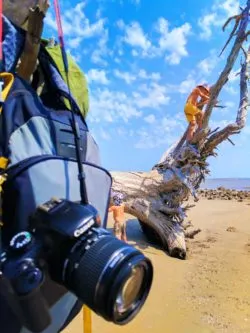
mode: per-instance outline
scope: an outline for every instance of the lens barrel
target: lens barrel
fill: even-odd
[[[79,253],[75,255],[76,261],[73,260],[74,256],[70,258],[71,263],[70,266],[75,268],[69,270],[65,277],[65,282],[70,290],[74,293],[87,305],[94,311],[107,320],[122,325],[131,321],[141,308],[145,302],[151,287],[153,275],[153,268],[150,260],[139,251],[133,247],[117,239],[105,231],[104,235],[98,238],[81,257]]]

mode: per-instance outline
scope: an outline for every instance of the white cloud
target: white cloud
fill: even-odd
[[[186,94],[191,92],[194,87],[195,87],[197,83],[196,80],[195,80],[193,75],[188,75],[188,77],[180,83],[179,88],[178,86],[178,91],[182,94]]]
[[[140,86],[139,89],[142,92],[134,92],[133,94],[135,101],[135,103],[139,109],[144,108],[159,109],[159,107],[168,105],[170,100],[170,98],[167,94],[167,90],[166,86],[160,85],[156,82],[152,82],[148,85],[144,85],[146,84]]]
[[[101,35],[104,29],[104,25],[106,20],[102,18],[97,19],[95,22],[91,23],[89,19],[84,14],[85,3],[81,2],[74,7],[67,11],[62,16],[62,22],[64,33],[65,35],[74,37],[89,38],[94,36]],[[57,30],[56,23],[54,18],[51,12],[48,12],[45,19],[46,24],[50,26],[52,29]]]
[[[152,72],[151,74],[147,73],[144,69],[140,69],[138,73],[138,77],[142,79],[146,79],[147,81],[147,79],[151,80],[158,81],[162,78],[161,77],[160,73],[156,72]]]
[[[210,13],[205,14],[204,16],[199,19],[198,24],[200,26],[201,30],[200,37],[203,39],[207,40],[211,38],[212,34],[212,29],[215,27],[221,27],[225,23],[226,19],[234,15],[239,14],[239,6],[240,4],[238,0],[215,0],[214,4]]]
[[[165,54],[165,59],[171,64],[179,64],[182,57],[189,55],[186,48],[187,41],[187,37],[191,34],[191,26],[189,23],[185,23],[179,27],[176,27],[171,30],[169,28],[169,24],[167,20],[163,18],[159,18],[155,26],[156,30],[159,34],[158,46],[154,46],[150,40],[148,36],[143,30],[138,22],[133,22],[127,25],[121,20],[117,22],[119,28],[124,31],[125,35],[122,39],[122,41],[137,49],[132,50],[132,56],[138,56],[138,52],[137,48],[141,50],[141,55],[147,57],[153,57]]]
[[[168,104],[170,99],[167,95],[166,87],[158,84],[152,81],[149,85],[144,85],[143,88],[140,92],[136,91],[129,93],[118,91],[110,90],[106,88],[94,87],[90,90],[90,105],[91,111],[88,117],[89,121],[93,123],[104,122],[120,123],[122,121],[126,123],[131,119],[142,117],[144,109],[158,110],[159,108]],[[147,118],[146,122],[153,121],[153,117]]]
[[[137,79],[136,78],[133,74],[132,74],[128,72],[122,72],[116,69],[115,71],[114,69],[114,75],[118,78],[122,79],[123,80],[128,84],[130,84]]]
[[[136,148],[141,149],[152,149],[161,146],[165,147],[174,143],[184,131],[186,127],[186,123],[184,121],[173,119],[175,118],[164,116],[166,117],[160,118],[155,120],[152,124],[150,122],[148,128],[143,127],[139,129],[135,135],[139,139],[135,145]]]
[[[131,22],[129,25],[125,25],[125,23],[121,20],[117,22],[118,27],[122,30],[124,31],[125,35],[122,39],[124,42],[133,47],[137,47],[141,49],[146,52],[151,47],[151,43],[148,38],[148,37],[144,32],[139,23],[135,21]]]
[[[169,26],[169,22],[163,18],[159,18],[155,25],[155,30],[158,32],[157,41],[155,44],[151,41],[147,33],[143,29],[138,22],[134,21],[127,25],[121,19],[117,23],[118,28],[124,32],[124,36],[120,38],[120,43],[125,43],[132,47],[131,54],[135,57],[139,56],[144,57],[154,58],[155,57],[164,56],[166,61],[170,64],[173,65],[179,64],[182,58],[187,56],[188,52],[186,48],[187,41],[187,37],[191,34],[191,26],[189,23],[185,23],[179,27],[175,27],[171,30]]]
[[[211,27],[215,25],[217,25],[216,20],[216,15],[215,13],[211,13],[204,16],[198,20],[198,24],[200,27],[202,31],[200,34],[200,37],[203,39],[208,39],[211,37],[212,33]]]
[[[109,50],[107,46],[108,38],[109,38],[107,29],[106,28],[103,32],[103,33],[96,45],[94,50],[91,56],[91,61],[96,64],[107,66],[107,61],[102,58],[107,55],[112,55],[112,51]]]
[[[174,65],[179,64],[182,57],[186,57],[188,54],[186,47],[187,42],[187,38],[191,32],[191,25],[188,23],[184,23],[182,26],[173,28],[171,31],[169,28],[169,22],[165,19],[161,17],[158,21],[156,25],[156,29],[160,34],[159,45],[161,52],[166,52],[171,53],[166,55],[165,59],[171,64]]]
[[[77,38],[72,38],[68,40],[68,43],[67,43],[70,48],[74,49],[78,48],[81,43],[82,39],[81,37],[75,37]]]
[[[204,59],[198,63],[197,67],[203,76],[204,75],[210,75],[211,73],[214,69],[218,63],[219,61],[219,59],[215,52],[216,51],[212,51],[214,50],[210,51],[210,56]]]
[[[87,74],[87,78],[89,82],[96,82],[100,84],[106,85],[109,84],[110,81],[108,79],[105,71],[104,70],[92,69],[90,70],[89,70]]]
[[[155,115],[151,114],[147,116],[144,118],[144,121],[150,124],[153,124],[155,121],[156,120]]]
[[[123,92],[117,91],[112,91],[106,88],[104,89],[98,88],[91,91],[90,96],[90,103],[91,111],[89,114],[88,118],[90,122],[94,122],[96,123],[105,121],[106,122],[116,122],[121,121],[127,122],[131,118],[135,117],[136,118],[141,117],[142,113],[136,106],[132,97],[133,96],[128,95]]]
[[[100,64],[105,64],[103,56],[108,54],[108,50],[106,44],[108,40],[108,33],[106,28],[105,30],[106,19],[101,17],[101,11],[97,12],[96,18],[92,21],[88,18],[86,16],[84,12],[86,4],[85,2],[81,2],[74,7],[70,8],[70,10],[65,10],[62,16],[62,24],[64,33],[67,38],[68,36],[67,44],[69,48],[74,49],[79,48],[83,40],[95,37],[100,37],[100,41],[95,44],[97,49],[93,52],[92,57],[92,62]],[[55,19],[50,10],[46,16],[45,20],[45,24],[53,30],[57,32],[57,27]]]

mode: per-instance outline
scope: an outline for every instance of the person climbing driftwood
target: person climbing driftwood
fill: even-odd
[[[202,109],[203,106],[208,103],[210,96],[210,87],[206,84],[203,85],[199,85],[194,88],[188,97],[185,105],[184,112],[186,117],[189,124],[187,135],[187,141],[189,142],[191,141],[193,137],[197,127],[199,131],[202,127],[203,114]]]

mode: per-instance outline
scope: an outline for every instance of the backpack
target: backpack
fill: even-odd
[[[40,205],[53,197],[65,198],[74,201],[80,201],[80,196],[74,137],[71,125],[71,114],[65,103],[65,99],[71,102],[74,111],[80,128],[82,145],[81,153],[86,179],[86,183],[89,200],[97,209],[103,222],[102,227],[106,227],[107,214],[112,180],[108,171],[101,167],[98,147],[89,130],[76,99],[69,94],[68,89],[58,69],[49,53],[45,47],[41,47],[39,55],[39,66],[43,73],[47,89],[38,96],[33,87],[13,73],[14,79],[12,86],[3,106],[0,116],[0,157],[7,162],[7,168],[1,171],[1,175],[5,174],[7,179],[3,182],[1,195],[2,205],[2,223],[1,234],[3,246],[8,244],[12,236],[27,228],[29,215]],[[81,309],[82,303],[62,286],[50,281],[44,289],[44,296],[51,307],[52,323],[49,328],[44,331],[47,333],[57,333],[70,322]],[[4,286],[0,286],[0,315],[5,319],[1,321],[1,333],[23,333],[28,331],[21,327],[11,309],[6,303],[4,296]]]

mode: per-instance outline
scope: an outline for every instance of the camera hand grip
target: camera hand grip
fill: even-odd
[[[48,327],[51,323],[51,317],[49,311],[49,307],[46,301],[41,292],[40,287],[33,291],[29,294],[24,296],[18,296],[17,298],[20,305],[23,324],[26,327],[32,332],[37,333],[41,332]]]

